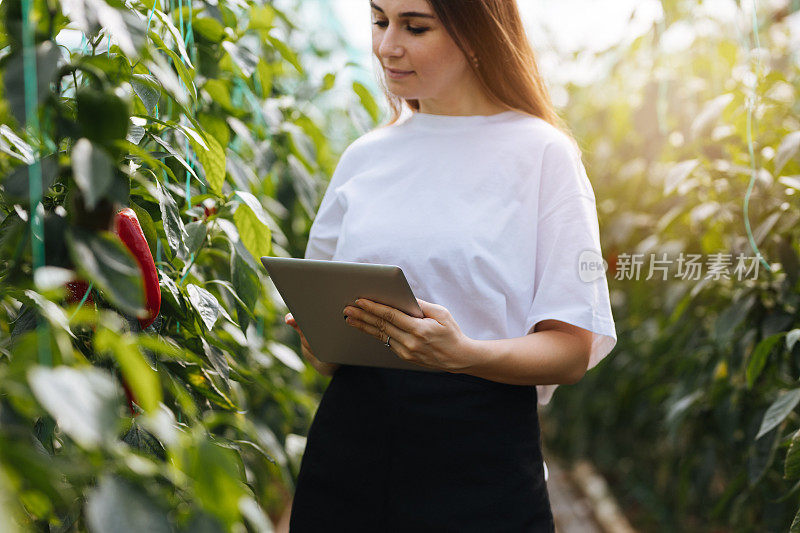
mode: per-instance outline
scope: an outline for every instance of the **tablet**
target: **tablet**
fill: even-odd
[[[297,258],[273,257],[264,256],[261,260],[269,275],[307,340],[313,354],[321,361],[330,363],[439,372],[444,370],[433,369],[404,360],[378,339],[344,322],[343,309],[358,298],[364,298],[396,308],[409,315],[419,318],[425,317],[401,268],[393,265]]]

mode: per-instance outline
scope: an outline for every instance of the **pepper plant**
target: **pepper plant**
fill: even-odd
[[[327,117],[314,102],[335,84],[335,72],[315,81],[303,67],[302,54],[288,43],[297,30],[291,15],[264,1],[6,0],[0,3],[0,490],[0,530],[95,531],[268,531],[291,492],[298,450],[291,451],[293,432],[303,433],[316,403],[307,391],[319,379],[297,356],[296,334],[281,321],[285,309],[258,260],[261,255],[302,255],[303,238],[335,160],[327,139]],[[364,108],[375,109],[374,102],[357,86]]]

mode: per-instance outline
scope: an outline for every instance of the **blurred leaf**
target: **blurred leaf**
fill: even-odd
[[[794,434],[791,440],[790,446],[786,456],[784,468],[784,479],[796,479],[800,478],[800,429],[794,433]]]
[[[380,119],[380,109],[369,90],[361,83],[353,80],[352,87],[354,91],[359,98],[362,106],[367,111],[374,122],[378,122]]]
[[[107,329],[103,329],[95,335],[95,348],[100,352],[111,352],[119,365],[121,372],[134,394],[137,403],[148,413],[154,413],[162,399],[160,382],[157,374],[146,362],[140,350],[133,340],[130,335],[119,335]]]
[[[172,533],[173,529],[170,525],[166,511],[140,489],[124,479],[106,473],[100,480],[98,486],[89,493],[86,508],[86,517],[90,530],[97,532],[133,533]]]
[[[665,179],[664,188],[664,194],[666,195],[671,194],[673,190],[691,174],[699,164],[699,159],[693,159],[680,162],[676,164],[669,170]]]
[[[202,337],[201,338],[204,351],[209,361],[220,376],[226,380],[230,380],[230,366],[223,352],[216,347],[211,345]]]
[[[773,173],[777,175],[783,169],[787,162],[795,156],[800,148],[800,131],[795,131],[785,136],[778,147],[774,162],[774,169]]]
[[[219,446],[203,438],[197,445],[185,449],[184,467],[187,474],[194,478],[194,491],[203,506],[226,524],[230,525],[240,517],[239,500],[247,493],[239,472],[237,452],[231,449]]]
[[[109,443],[116,438],[116,429],[119,419],[117,414],[120,403],[119,390],[113,377],[106,371],[92,367],[74,368],[63,366],[52,368],[34,366],[28,373],[28,380],[35,397],[56,421],[60,429],[85,448],[94,448]]]
[[[86,205],[90,210],[94,209],[100,199],[104,198],[112,182],[113,162],[106,152],[85,138],[81,138],[74,144],[72,156],[73,177],[84,198]]]
[[[143,428],[134,417],[131,427],[122,440],[136,450],[144,454],[160,460],[166,460],[166,452],[163,446],[153,435]]]
[[[218,21],[210,17],[195,17],[193,20],[193,31],[200,35],[209,41],[216,43],[220,42],[225,37],[225,29]]]
[[[705,104],[702,110],[693,121],[691,127],[691,136],[696,139],[707,134],[716,123],[723,112],[734,100],[734,94],[730,93],[726,93],[715,98]]]
[[[19,165],[5,177],[1,183],[4,191],[7,196],[12,199],[21,201],[25,205],[29,205],[30,190],[30,165]],[[58,173],[58,159],[57,154],[51,154],[41,159],[39,163],[41,178],[42,190],[45,194],[56,180]]]
[[[780,339],[786,333],[777,333],[761,340],[758,344],[749,358],[746,370],[746,378],[748,389],[752,388],[756,380],[761,373],[766,363],[769,354]]]
[[[112,92],[99,90],[89,87],[83,87],[78,90],[76,98],[77,110],[77,118],[84,136],[99,143],[106,143],[115,139],[123,139],[127,136],[130,113],[128,103]],[[98,117],[103,117],[103,120],[98,120]]]
[[[8,102],[8,108],[20,125],[26,124],[24,97],[25,98],[23,58],[22,53],[18,51],[10,56],[3,69],[3,79],[4,89],[2,95]],[[36,47],[37,101],[40,105],[50,91],[50,84],[56,71],[60,53],[59,48],[52,41],[45,41]]]
[[[294,51],[281,40],[271,35],[267,35],[268,40],[284,59],[290,63],[300,74],[306,74]]]
[[[762,421],[760,428],[756,436],[756,440],[780,424],[794,409],[800,400],[800,388],[782,392],[780,395],[767,410]]]
[[[195,363],[176,362],[164,361],[162,364],[177,375],[197,393],[208,399],[216,405],[226,410],[233,411],[237,410],[236,405],[224,394],[219,390],[202,367]]]

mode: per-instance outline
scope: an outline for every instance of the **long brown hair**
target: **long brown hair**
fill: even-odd
[[[497,105],[539,117],[566,134],[580,150],[568,126],[556,111],[538,67],[534,52],[525,32],[517,5],[516,0],[427,0],[433,10],[458,47],[468,56],[470,48],[477,58],[479,66],[467,61],[490,100]],[[396,97],[388,90],[383,75],[378,75],[378,82],[389,104],[392,118],[381,127],[394,124],[401,115],[404,103],[414,111],[419,111],[419,100]],[[376,72],[382,72],[382,68],[376,68]]]

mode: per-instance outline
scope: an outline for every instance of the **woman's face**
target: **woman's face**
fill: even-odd
[[[430,102],[435,105],[442,105],[454,96],[454,88],[464,87],[473,75],[465,56],[452,39],[436,16],[426,0],[371,0],[372,20],[372,42],[373,52],[383,68],[388,89],[398,97]],[[387,68],[413,72],[400,78],[393,78]]]

